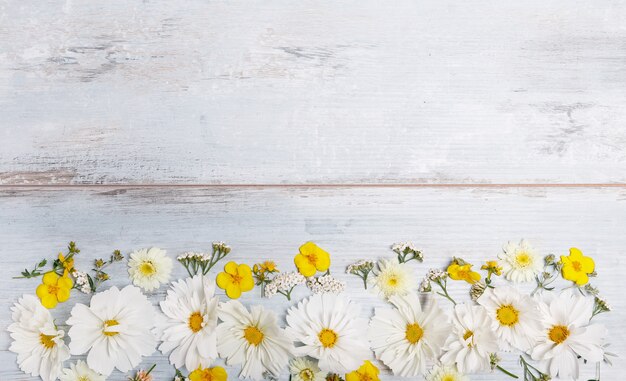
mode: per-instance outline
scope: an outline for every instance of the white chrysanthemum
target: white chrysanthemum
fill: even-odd
[[[155,352],[156,340],[151,331],[154,325],[155,309],[148,300],[141,292],[139,288],[128,285],[120,291],[116,286],[96,294],[92,298],[89,307],[83,304],[76,304],[72,310],[71,315],[67,322],[70,326],[69,335],[71,339],[70,350],[73,355],[80,355],[88,352],[87,363],[91,369],[107,376],[116,368],[122,372],[128,372],[140,363],[142,356],[148,356]]]
[[[101,375],[89,368],[87,364],[84,361],[80,360],[75,364],[70,364],[70,368],[63,369],[63,373],[60,377],[60,381],[105,381],[105,376]]]
[[[567,291],[558,296],[547,295],[544,302],[539,303],[539,308],[541,312],[541,333],[537,342],[530,352],[533,359],[540,360],[547,370],[550,376],[562,379],[578,379],[579,373],[579,363],[578,356],[589,362],[598,362],[603,360],[604,352],[602,345],[607,332],[605,327],[600,324],[590,324],[594,303],[593,298],[586,297]]]
[[[444,347],[445,354],[440,359],[445,364],[452,364],[456,363],[457,368],[462,372],[467,374],[476,373],[490,369],[490,354],[498,351],[497,337],[488,323],[489,319],[486,309],[481,306],[463,304],[459,304],[454,307],[453,322],[453,334],[449,336]]]
[[[529,282],[534,280],[537,274],[541,272],[544,264],[542,257],[538,255],[526,240],[522,239],[519,243],[511,242],[504,246],[503,253],[499,254],[499,258],[503,273],[506,279],[515,282]]]
[[[292,381],[324,381],[325,379],[326,373],[320,370],[319,366],[314,362],[306,358],[302,357],[298,357],[291,360],[289,364],[289,369]]]
[[[153,247],[148,249],[142,249],[135,251],[130,254],[130,259],[128,263],[128,272],[133,284],[147,291],[151,291],[160,287],[160,285],[168,282],[170,277],[173,265],[172,259],[166,256],[166,252],[161,249]]]
[[[17,361],[21,370],[33,376],[41,376],[43,381],[54,381],[61,374],[62,363],[70,357],[69,351],[63,340],[64,331],[56,329],[50,311],[42,306],[41,302],[34,295],[23,295],[11,309],[13,323],[9,325],[8,330],[13,341],[8,349],[17,354]]]
[[[214,281],[205,276],[197,275],[191,278],[174,282],[168,291],[166,299],[160,303],[161,309],[167,317],[158,319],[154,332],[163,342],[158,348],[165,354],[172,351],[169,357],[170,362],[177,368],[186,367],[189,372],[199,368],[208,368],[218,356],[216,335],[218,298],[214,296],[215,287]]]
[[[422,310],[418,295],[411,293],[404,296],[392,296],[388,301],[396,308],[376,308],[375,313],[370,322],[368,333],[369,340],[377,358],[390,368],[394,375],[405,377],[414,377],[425,372],[426,361],[438,358],[450,330],[448,318],[434,299],[430,300]]]
[[[491,320],[491,326],[501,340],[499,340],[500,348],[504,350],[510,350],[511,346],[517,349],[524,351],[528,350],[533,344],[538,332],[539,311],[536,302],[527,295],[523,295],[518,291],[510,287],[497,287],[495,288],[487,288],[483,294],[476,300],[479,304],[485,307]]]
[[[252,306],[249,312],[240,302],[234,300],[220,304],[218,311],[219,319],[223,322],[217,326],[218,350],[221,357],[225,358],[228,365],[242,364],[240,378],[250,378],[254,380],[262,380],[267,374],[277,377],[282,369],[286,366],[294,350],[292,341],[283,329],[279,328],[276,314],[272,311],[266,310],[260,306]]]
[[[446,366],[439,364],[433,366],[429,373],[426,377],[426,381],[470,381],[469,377],[466,376],[458,371],[455,367],[451,366]]]
[[[417,288],[417,281],[409,266],[403,263],[399,263],[397,259],[381,259],[378,263],[378,269],[374,270],[374,276],[371,281],[377,291],[387,298],[393,295],[405,295]]]
[[[286,319],[288,324],[286,330],[295,340],[303,345],[296,348],[296,354],[302,356],[308,355],[319,360],[319,366],[323,371],[337,373],[346,373],[358,368],[362,365],[364,359],[369,357],[370,352],[363,334],[367,328],[367,321],[359,317],[360,307],[339,295],[328,293],[316,294],[300,302],[288,310]]]

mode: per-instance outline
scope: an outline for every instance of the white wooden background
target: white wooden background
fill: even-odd
[[[626,246],[626,30],[626,4],[620,1],[357,1],[127,1],[2,1],[0,8],[0,301],[0,380],[33,380],[20,372],[8,347],[9,306],[23,293],[33,293],[38,281],[10,279],[43,257],[51,257],[74,239],[82,250],[78,264],[85,265],[117,248],[125,252],[152,245],[163,247],[172,257],[184,251],[207,249],[213,240],[225,240],[233,246],[233,260],[251,263],[261,258],[274,259],[288,269],[300,243],[312,239],[333,254],[333,271],[349,283],[348,295],[365,305],[364,316],[382,302],[360,288],[359,279],[343,275],[344,267],[355,259],[389,256],[388,244],[411,239],[425,251],[426,262],[415,266],[417,276],[457,255],[476,262],[496,256],[504,242],[526,237],[543,253],[563,254],[573,245],[597,259],[599,278],[595,282],[617,311],[597,317],[609,326],[613,351],[622,354],[613,368],[603,367],[603,380],[620,380],[626,351],[623,250]],[[261,303],[283,315],[290,303],[280,299],[260,300],[257,290],[243,297],[244,304]],[[165,357],[156,354],[142,362],[143,368],[157,362],[156,380],[168,380],[174,374]],[[52,311],[58,322],[64,322],[73,304],[88,299],[74,292],[72,300]],[[113,286],[128,283],[125,264],[112,270]],[[454,284],[454,295],[465,298],[465,286]],[[472,380],[501,380],[504,376],[486,374]],[[155,304],[164,297],[164,288],[150,296]],[[184,268],[176,266],[176,277],[184,277]],[[109,380],[125,380],[122,374],[114,373]],[[228,368],[233,380],[238,368]],[[505,365],[515,368],[512,356]],[[594,374],[585,368],[585,380]]]

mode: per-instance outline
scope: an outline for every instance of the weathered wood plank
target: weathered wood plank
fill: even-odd
[[[342,273],[346,265],[360,258],[378,258],[392,255],[387,245],[402,240],[412,240],[425,251],[426,262],[415,265],[416,276],[421,277],[430,267],[444,266],[451,256],[460,256],[475,263],[496,256],[505,241],[527,238],[543,253],[563,254],[570,246],[576,246],[596,259],[599,278],[594,282],[617,311],[596,318],[609,326],[613,350],[623,355],[626,351],[625,301],[622,294],[625,287],[623,249],[626,245],[623,225],[626,220],[626,191],[619,189],[459,189],[355,188],[324,189],[126,189],[117,191],[67,190],[0,191],[0,259],[0,276],[4,283],[0,296],[3,306],[8,306],[24,293],[34,293],[37,280],[12,280],[20,270],[61,250],[69,240],[76,240],[82,250],[76,265],[85,266],[94,258],[107,255],[116,247],[127,253],[133,249],[154,245],[165,248],[171,256],[190,250],[203,250],[214,240],[225,240],[233,246],[232,260],[250,263],[263,259],[275,259],[283,270],[293,268],[292,258],[301,243],[312,239],[332,253],[332,272],[349,283],[347,295],[366,306],[363,313],[369,317],[373,307],[383,304],[376,296],[362,289],[358,278]],[[14,356],[7,351],[9,339],[6,329],[10,319],[7,307],[0,310],[0,376],[1,380],[31,380],[18,372]],[[261,303],[283,315],[290,303],[280,299],[262,300],[255,290],[241,299],[246,304]],[[173,374],[164,356],[156,355],[144,360],[143,367],[157,362],[156,380],[166,380]],[[62,325],[74,303],[87,301],[85,296],[74,293],[72,299],[52,312]],[[128,282],[125,264],[112,268],[112,285],[124,285]],[[623,361],[619,360],[614,368],[603,367],[603,380],[619,379]],[[467,286],[455,282],[452,287],[455,299],[467,300]],[[472,380],[503,380],[501,375],[474,376]],[[155,304],[164,297],[164,288],[149,296]],[[175,278],[184,277],[184,269],[176,265]],[[506,357],[507,367],[516,369],[513,357]],[[109,380],[118,381],[126,379],[116,372]],[[237,367],[228,369],[232,378],[236,379]],[[296,300],[307,294],[306,290],[300,290]],[[585,367],[585,376],[592,377],[591,370]]]
[[[626,142],[624,21],[626,5],[616,0],[581,1],[504,1],[479,3],[443,1],[345,2],[321,1],[187,1],[182,7],[166,1],[48,2],[27,3],[9,0],[0,9],[0,184],[89,183],[333,183],[385,182],[418,183],[597,183],[626,181],[626,158],[623,147]]]

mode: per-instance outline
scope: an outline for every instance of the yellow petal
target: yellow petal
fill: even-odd
[[[583,253],[577,248],[570,248],[570,258],[571,260],[580,259],[582,256],[583,258]]]
[[[476,272],[470,272],[470,280],[469,282],[473,284],[474,283],[480,280],[481,278],[480,274]]]
[[[48,295],[49,295],[48,290],[48,286],[43,284],[41,284],[37,287],[36,291],[36,295],[41,299],[42,299]]]
[[[229,261],[224,267],[225,272],[232,275],[237,275],[237,270],[238,266],[237,265],[234,261]]]
[[[345,375],[345,381],[360,381],[361,379],[361,378],[358,372],[356,370]]]
[[[568,264],[569,265],[564,265],[562,269],[562,275],[564,279],[572,281],[576,281],[578,278],[580,273],[576,271],[572,265]]]
[[[52,272],[48,272],[44,274],[42,279],[42,283],[48,285],[56,285],[59,277],[56,273]]]
[[[199,368],[190,373],[188,377],[190,381],[202,381],[202,373],[203,373],[202,369]]]
[[[251,278],[252,273],[250,267],[246,264],[240,264],[237,269],[237,272],[239,276],[246,277],[250,276]]]
[[[330,266],[331,262],[330,259],[330,255],[326,252],[320,249],[319,253],[317,255],[317,259],[316,266],[317,270],[321,271],[322,272],[327,271]]]
[[[458,264],[452,264],[448,266],[447,271],[451,279],[452,278],[453,280],[457,280],[459,279],[458,274],[460,267]]]
[[[63,288],[72,288],[73,284],[73,281],[68,277],[60,277],[57,282],[57,286]]]
[[[67,301],[70,297],[70,289],[68,288],[59,288],[56,295],[59,302],[63,302]]]
[[[369,375],[371,380],[378,379],[379,369],[369,361],[367,360],[366,360],[360,369],[361,373],[363,373]]]
[[[240,282],[240,285],[241,291],[246,292],[252,290],[254,287],[254,281],[251,275],[247,275],[249,276],[244,276]]]
[[[217,366],[210,370],[211,375],[213,376],[213,380],[218,381],[227,381],[227,373],[224,368]]]
[[[298,269],[298,270],[303,276],[308,277],[314,276],[316,272],[316,270],[315,266],[307,262],[304,262],[299,265],[296,265]]]
[[[55,295],[47,294],[45,297],[41,298],[41,302],[43,306],[49,309],[55,308],[58,302],[56,297]]]
[[[587,274],[581,272],[580,274],[575,281],[576,284],[580,286],[587,284],[589,280]]]
[[[309,260],[307,256],[301,254],[297,254],[294,258],[294,264],[298,267],[300,267],[302,265],[310,264]]]
[[[225,289],[229,286],[233,284],[232,277],[232,276],[224,272],[222,272],[217,275],[216,280],[217,286],[222,289]]]
[[[226,294],[229,298],[234,299],[236,299],[240,297],[242,292],[240,286],[236,284],[232,284],[227,287],[226,288]]]
[[[302,254],[307,255],[314,254],[316,250],[318,247],[316,244],[310,241],[300,246],[299,251]]]
[[[569,257],[564,256],[560,256],[561,260],[561,261],[564,265],[567,264],[571,264],[571,261]]]
[[[595,264],[592,258],[583,256],[580,260],[582,267],[582,271],[588,274],[593,272],[595,269]]]

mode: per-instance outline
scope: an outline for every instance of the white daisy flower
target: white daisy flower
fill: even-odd
[[[341,373],[347,373],[360,367],[364,359],[369,358],[370,352],[363,335],[367,328],[367,321],[359,317],[360,307],[339,295],[328,293],[316,294],[302,301],[289,309],[286,318],[288,324],[286,331],[296,340],[304,345],[296,348],[296,354],[302,356],[308,355],[319,360],[319,366],[324,372]]]
[[[427,381],[470,381],[469,377],[466,376],[458,371],[455,367],[451,366],[445,366],[441,364],[437,364],[431,369],[425,379]]]
[[[593,299],[567,291],[558,296],[546,295],[545,302],[538,303],[541,313],[541,333],[537,342],[530,352],[533,359],[542,361],[550,376],[565,379],[579,379],[579,365],[578,356],[589,362],[598,362],[603,360],[604,352],[602,345],[607,333],[606,328],[600,324],[590,324],[594,305]]]
[[[503,248],[503,253],[498,255],[504,276],[508,280],[515,282],[529,282],[534,280],[536,276],[542,271],[544,263],[542,257],[538,255],[526,240],[522,239],[519,243],[509,242]]]
[[[208,368],[218,356],[216,335],[218,298],[214,296],[215,287],[214,281],[205,276],[197,275],[191,278],[174,282],[168,291],[166,299],[160,303],[161,309],[167,318],[158,319],[154,332],[163,342],[158,348],[165,354],[172,351],[169,357],[170,362],[177,368],[186,367],[190,372],[198,368]]]
[[[498,351],[498,346],[497,337],[489,324],[485,324],[489,319],[486,309],[481,306],[463,304],[459,304],[454,307],[453,322],[453,334],[449,336],[444,347],[445,354],[440,359],[445,364],[452,364],[456,363],[457,368],[462,372],[467,374],[476,373],[490,369],[490,354]]]
[[[291,360],[289,364],[289,369],[292,381],[324,381],[325,379],[326,373],[320,370],[319,366],[314,362],[306,358],[302,357],[298,357]]]
[[[287,364],[294,350],[293,343],[283,329],[279,328],[276,314],[272,311],[266,310],[260,306],[252,306],[249,312],[240,302],[234,300],[219,305],[218,313],[219,319],[223,322],[217,326],[217,333],[218,341],[217,348],[220,356],[225,358],[228,365],[242,364],[240,378],[250,378],[254,380],[263,380],[267,374],[277,378],[279,373]]]
[[[374,276],[371,281],[377,291],[385,297],[388,298],[393,295],[405,295],[417,288],[417,280],[409,266],[403,263],[399,263],[397,259],[382,259],[378,261],[378,269],[373,270]]]
[[[496,333],[499,339],[500,349],[509,351],[511,346],[524,352],[534,344],[534,340],[538,333],[538,329],[539,325],[538,321],[540,316],[536,302],[527,295],[523,295],[518,291],[510,287],[498,287],[494,288],[487,288],[483,294],[476,300],[479,304],[485,307],[491,320],[491,327]]]
[[[32,295],[23,295],[11,309],[13,323],[9,325],[8,330],[13,341],[8,349],[17,354],[17,362],[22,371],[36,377],[40,376],[43,381],[54,381],[61,374],[62,363],[70,357],[69,349],[63,341],[64,331],[57,330],[49,310],[42,306],[38,298]]]
[[[87,364],[83,360],[78,360],[76,364],[70,364],[70,368],[63,369],[63,373],[60,377],[60,381],[105,381],[105,376],[101,375],[89,368]]]
[[[130,254],[130,258],[128,264],[128,272],[133,284],[141,288],[146,291],[151,291],[159,288],[161,284],[165,284],[169,281],[173,265],[172,259],[166,256],[165,250],[153,247],[154,248],[136,250]]]
[[[156,311],[146,297],[138,288],[130,285],[120,290],[115,286],[105,291],[95,294],[92,298],[89,306],[82,304],[75,305],[67,322],[70,326],[69,335],[71,339],[70,350],[73,355],[80,355],[88,352],[87,363],[90,368],[106,376],[110,375],[114,367],[123,372],[128,372],[140,363],[142,356],[147,356],[154,353],[157,341],[150,331],[154,325],[154,318]]]
[[[376,308],[369,325],[368,336],[376,357],[391,369],[394,375],[405,377],[414,377],[425,372],[426,361],[438,358],[450,330],[450,326],[447,317],[434,299],[430,300],[422,310],[419,298],[414,292],[404,296],[391,296],[389,302],[396,308]]]

